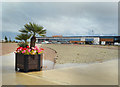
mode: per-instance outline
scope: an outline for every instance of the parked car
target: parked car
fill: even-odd
[[[118,46],[119,45],[120,47],[120,43],[116,42],[113,44]]]

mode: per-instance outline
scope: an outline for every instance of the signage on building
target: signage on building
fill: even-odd
[[[62,37],[62,35],[54,35],[56,36],[51,36],[54,37]]]

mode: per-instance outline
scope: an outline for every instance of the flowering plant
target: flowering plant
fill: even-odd
[[[37,46],[33,47],[32,46],[30,50],[29,46],[28,46],[24,48],[22,47],[18,47],[15,53],[17,53],[27,55],[34,55],[43,53],[44,49],[42,48],[38,48]]]
[[[19,42],[18,45],[19,47],[23,47],[24,48],[28,46],[28,42]]]

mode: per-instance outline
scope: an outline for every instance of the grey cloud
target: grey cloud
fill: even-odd
[[[97,34],[116,34],[118,33],[117,26],[117,3],[113,2],[100,2],[102,3],[96,2],[85,2],[87,3],[81,2],[45,2],[34,2],[26,3],[28,2],[20,3],[15,3],[11,2],[13,3],[3,3],[3,13],[2,11],[3,17],[3,31],[11,31],[16,32],[21,28],[22,28],[24,24],[28,23],[29,21],[34,22],[41,25],[45,26],[47,30],[47,35],[61,34],[62,35],[87,35],[90,30],[95,30],[93,31]]]

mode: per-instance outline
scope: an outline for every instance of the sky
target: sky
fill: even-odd
[[[118,33],[118,3],[116,2],[3,2],[2,5],[2,30],[0,30],[0,33],[1,31],[3,40],[6,35],[12,39],[20,32],[18,30],[22,29],[26,23],[33,22],[37,24],[45,27],[47,31],[46,35],[48,36],[57,35],[71,36],[88,35],[117,35]]]

